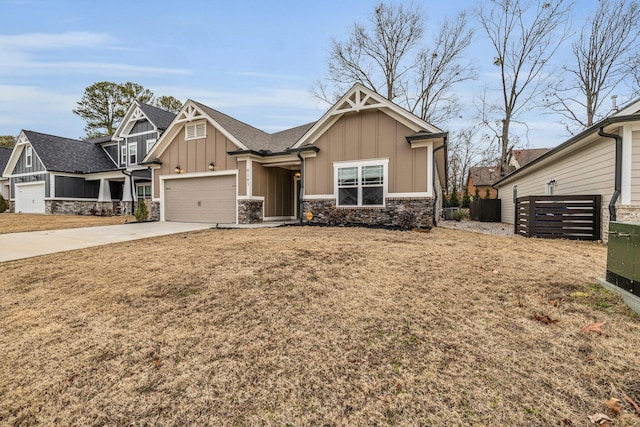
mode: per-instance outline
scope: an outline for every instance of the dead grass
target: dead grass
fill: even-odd
[[[72,215],[54,215],[2,213],[0,216],[0,234],[22,232],[73,228],[120,224],[135,221],[134,216],[117,216],[107,217]]]
[[[497,426],[588,425],[587,415],[607,411],[606,399],[628,395],[640,400],[639,321],[616,296],[593,285],[605,268],[606,248],[597,244],[500,237],[439,229],[424,233],[354,229],[293,227],[255,230],[209,230],[0,264],[0,425],[493,425]],[[640,422],[626,402],[615,425],[634,426]],[[582,333],[582,326],[605,321],[603,332]],[[557,320],[548,324],[535,320],[535,316]]]

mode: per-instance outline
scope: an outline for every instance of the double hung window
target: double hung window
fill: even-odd
[[[129,150],[129,165],[133,165],[137,164],[137,142],[132,142],[131,144],[130,142],[128,146]]]
[[[368,161],[356,163],[340,163],[334,164],[334,171],[336,178],[336,184],[337,206],[341,207],[352,206],[384,206],[384,198],[387,179],[387,169],[388,161]]]

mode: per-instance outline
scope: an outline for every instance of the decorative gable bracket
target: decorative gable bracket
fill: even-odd
[[[182,122],[188,122],[201,119],[205,119],[206,117],[199,109],[192,105],[187,105],[178,115],[175,120],[177,123]]]
[[[332,113],[331,115],[337,115],[349,112],[358,112],[365,109],[382,108],[386,106],[372,97],[371,95],[358,88],[356,88],[351,95],[344,100]]]

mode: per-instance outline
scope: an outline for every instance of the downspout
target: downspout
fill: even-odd
[[[304,178],[305,174],[304,167],[305,162],[303,157],[302,157],[300,152],[297,152],[297,157],[301,160],[300,183],[300,187],[298,191],[298,211],[300,218],[300,224],[304,223],[303,222],[303,211],[302,213],[303,200],[302,200],[304,192]]]
[[[615,173],[614,192],[609,203],[610,221],[616,221],[616,209],[615,205],[621,193],[622,156],[622,137],[618,135],[604,132],[604,126],[601,126],[598,130],[598,135],[604,137],[613,139],[616,141],[615,156]]]
[[[448,140],[448,135],[443,136],[444,144],[434,149],[432,154],[433,156],[432,160],[433,164],[432,171],[432,181],[434,198],[432,212],[433,210],[433,226],[436,227],[437,226],[436,213],[436,209],[438,201],[438,196],[436,184],[436,158],[435,154],[438,150],[446,148]],[[445,152],[444,162],[445,176],[445,181],[447,180],[448,160]]]

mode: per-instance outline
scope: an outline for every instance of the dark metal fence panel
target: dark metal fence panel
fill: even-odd
[[[514,233],[527,237],[556,238],[561,238],[583,240],[599,240],[601,235],[601,195],[565,196],[558,196],[529,196],[517,198],[516,203],[514,226]]]
[[[469,207],[470,209],[470,217],[472,221],[489,222],[501,222],[501,199],[478,199],[471,202]]]

